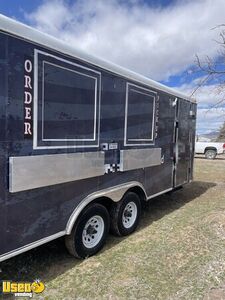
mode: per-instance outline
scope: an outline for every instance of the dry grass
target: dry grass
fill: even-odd
[[[117,238],[110,236],[106,246],[100,254],[83,261],[75,260],[67,254],[62,239],[33,250],[1,264],[2,271],[1,275],[2,279],[32,280],[39,277],[46,283],[46,290],[42,296],[36,296],[37,299],[114,299],[189,299],[225,299],[225,170],[225,160],[221,159],[210,161],[203,159],[195,159],[195,181],[172,194],[161,196],[150,203],[144,211],[140,227],[134,234],[126,238]]]

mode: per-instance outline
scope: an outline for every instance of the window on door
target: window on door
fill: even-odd
[[[125,125],[125,145],[143,145],[154,144],[155,117],[155,106],[156,94],[150,90],[127,82],[126,95],[126,102]]]

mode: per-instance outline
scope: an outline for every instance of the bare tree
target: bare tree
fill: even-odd
[[[219,97],[219,100],[215,103],[214,107],[218,107],[225,102],[225,24],[222,24],[211,29],[214,30],[220,28],[219,40],[215,40],[219,47],[218,52],[217,58],[213,59],[208,56],[201,58],[196,54],[196,70],[202,75],[201,78],[202,78],[198,83],[196,87],[192,93],[192,97],[196,91],[204,85],[208,84],[212,84],[216,85],[215,92]]]
[[[225,142],[225,120],[222,126],[221,126],[217,140],[219,142]]]
[[[219,40],[215,40],[219,47],[218,52],[217,58],[213,59],[211,57],[207,56],[203,57],[205,58],[200,58],[197,54],[196,57],[196,70],[194,70],[198,72],[202,75],[202,80],[200,80],[198,86],[193,93],[194,94],[197,89],[201,86],[205,84],[208,84],[212,82],[216,83],[218,88],[218,92],[224,92],[225,88],[225,24],[221,24],[211,29],[214,30],[220,28],[221,30],[219,34]]]
[[[220,30],[218,40],[214,41],[218,44],[217,58],[211,58],[210,56],[200,57],[196,55],[195,65],[192,71],[200,78],[196,84],[196,86],[192,92],[191,96],[195,96],[196,92],[204,86],[210,86],[212,95],[216,98],[214,102],[209,109],[205,111],[205,114],[209,113],[212,109],[216,109],[219,111],[218,118],[225,119],[225,24],[221,24],[211,29],[214,30]],[[220,129],[220,132],[218,138],[217,136],[217,141],[225,141],[225,121]]]

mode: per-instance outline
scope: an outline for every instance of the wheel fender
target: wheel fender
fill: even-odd
[[[66,228],[66,235],[70,234],[76,221],[80,214],[86,206],[93,202],[102,197],[108,198],[108,199],[114,201],[112,202],[117,202],[121,200],[124,194],[130,189],[134,187],[140,187],[143,191],[147,199],[147,196],[144,188],[142,184],[138,182],[133,181],[128,183],[112,187],[107,189],[101,190],[92,194],[91,194],[81,201],[72,213],[67,223]]]

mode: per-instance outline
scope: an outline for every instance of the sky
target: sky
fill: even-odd
[[[0,0],[0,13],[11,17],[56,37],[87,52],[118,64],[176,89],[188,95],[192,94],[199,82],[204,81],[204,73],[194,71],[197,54],[203,62],[207,56],[216,61],[219,59],[219,34],[222,27],[214,27],[225,23],[225,0],[137,0],[19,0]],[[194,96],[198,102],[197,132],[200,134],[218,130],[225,119],[225,101],[218,105],[223,93],[218,94],[218,81],[214,80],[204,84],[195,92]]]

